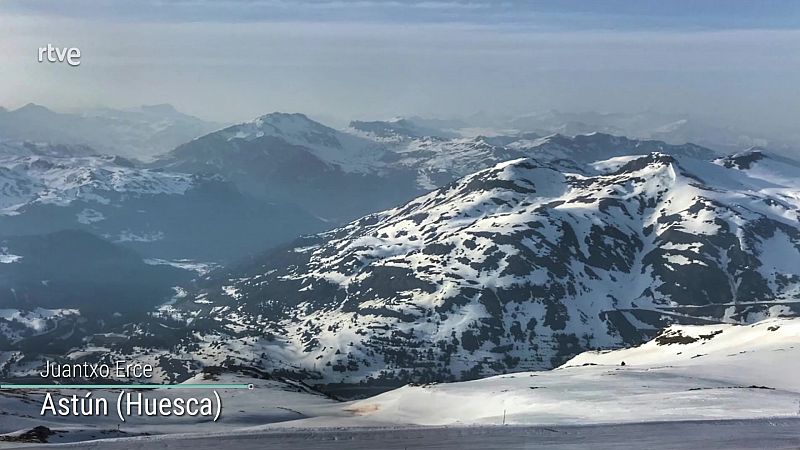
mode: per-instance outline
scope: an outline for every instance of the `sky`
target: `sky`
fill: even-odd
[[[338,0],[0,0],[0,105],[13,109],[31,101],[59,110],[100,106],[122,107],[169,102],[184,111],[208,119],[234,123],[273,111],[301,112],[324,117],[375,119],[413,115],[444,117],[465,116],[480,112],[507,117],[546,110],[620,112],[651,111],[699,114],[759,128],[792,128],[800,111],[800,1],[661,1],[639,0],[578,1]],[[79,47],[82,53],[80,67],[37,62],[37,49],[49,43],[59,47]]]

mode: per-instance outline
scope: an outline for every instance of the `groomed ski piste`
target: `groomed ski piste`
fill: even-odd
[[[424,449],[504,449],[541,448],[576,449],[633,448],[663,449],[685,448],[728,449],[799,448],[800,436],[800,319],[770,319],[750,325],[671,326],[647,343],[635,348],[582,353],[555,370],[516,373],[465,382],[404,387],[363,400],[340,402],[314,392],[303,385],[280,379],[264,380],[229,374],[214,377],[213,383],[254,382],[255,390],[224,391],[224,415],[218,423],[180,418],[138,419],[119,424],[116,418],[48,420],[39,416],[43,391],[0,391],[0,448],[27,448],[194,449]],[[48,427],[47,444],[33,444],[20,438],[38,427]],[[211,382],[199,377],[189,382]],[[110,391],[94,395],[116,395]]]

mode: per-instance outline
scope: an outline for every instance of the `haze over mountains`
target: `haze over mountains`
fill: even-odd
[[[689,142],[710,147],[725,153],[730,153],[755,146],[768,147],[772,150],[792,154],[800,144],[798,133],[788,129],[766,131],[752,129],[747,126],[725,123],[708,117],[688,114],[663,113],[648,111],[632,114],[591,112],[575,113],[549,111],[511,118],[506,122],[513,128],[538,132],[546,134],[557,133],[569,135],[583,134],[596,131],[633,138],[662,140],[672,144],[679,144]]]
[[[355,120],[350,122],[350,129],[368,133],[378,138],[417,137],[434,136],[442,138],[471,137],[482,134],[487,135],[534,133],[544,136],[558,133],[569,136],[599,132],[632,138],[661,140],[671,144],[696,143],[728,154],[755,146],[790,155],[800,145],[800,137],[795,131],[778,129],[767,131],[753,130],[696,115],[645,111],[637,113],[571,112],[550,110],[515,116],[492,114],[482,112],[448,119],[413,116],[388,120]],[[87,108],[65,112],[57,112],[33,103],[14,109],[0,108],[0,138],[4,141],[30,141],[38,143],[85,145],[100,153],[145,159],[167,152],[193,139],[223,128],[224,124],[205,120],[182,113],[169,104],[147,105],[127,109]],[[336,122],[348,123],[336,117]]]
[[[82,142],[5,136],[0,151],[0,236],[6,236],[0,260],[4,335],[2,373],[21,376],[42,354],[34,349],[44,337],[66,357],[95,358],[114,354],[161,363],[160,379],[182,381],[206,366],[246,365],[271,370],[319,385],[362,384],[392,386],[408,382],[463,380],[499,373],[552,368],[586,349],[633,345],[648,339],[668,324],[748,323],[768,317],[796,315],[800,285],[800,226],[798,222],[800,163],[757,148],[730,154],[695,144],[636,139],[594,131],[573,136],[533,130],[471,135],[460,123],[415,118],[356,122],[339,131],[298,114],[273,113],[188,139],[144,162],[112,155]],[[126,285],[88,265],[97,282],[92,301],[104,302],[104,311],[63,297],[64,285],[41,257],[49,251],[61,261],[110,258],[109,266],[153,287],[130,296],[115,293]],[[176,116],[175,112],[159,106],[146,117]],[[109,112],[113,123],[143,118]],[[31,106],[34,120],[51,114]],[[58,337],[65,328],[72,330],[65,341]],[[59,236],[75,246],[58,246]]]
[[[165,152],[186,141],[219,128],[218,124],[184,114],[167,104],[143,106],[124,110],[105,108],[88,109],[69,113],[55,112],[43,106],[30,103],[17,109],[12,110],[0,109],[0,139],[4,140],[41,142],[66,145],[84,145],[94,148],[97,152],[139,158],[145,158]]]

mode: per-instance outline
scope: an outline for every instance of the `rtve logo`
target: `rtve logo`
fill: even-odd
[[[61,48],[55,47],[51,44],[48,44],[47,47],[42,47],[38,48],[38,62],[41,63],[45,61],[52,63],[65,62],[69,65],[75,67],[80,65],[80,60],[81,54],[80,49],[74,47],[70,48]]]

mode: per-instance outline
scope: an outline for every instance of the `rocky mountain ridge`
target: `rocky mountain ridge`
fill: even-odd
[[[800,297],[800,232],[797,187],[777,185],[757,169],[764,160],[748,168],[726,167],[724,160],[709,161],[690,157],[653,153],[593,162],[594,175],[571,173],[529,158],[508,161],[473,174],[391,210],[369,215],[336,230],[304,238],[242,266],[210,278],[199,292],[188,296],[169,313],[202,326],[205,342],[215,341],[216,355],[197,353],[213,362],[219,357],[316,374],[323,383],[435,381],[465,379],[499,373],[550,368],[586,349],[631,345],[647,340],[668,324],[747,323],[768,317],[797,314]]]

